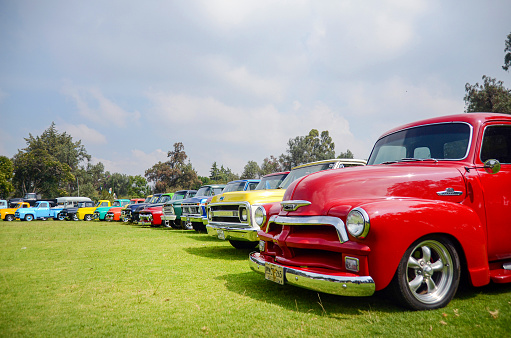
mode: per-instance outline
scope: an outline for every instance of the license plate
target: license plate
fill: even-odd
[[[224,240],[225,240],[225,234],[223,230],[217,230],[217,235],[219,239]]]
[[[233,211],[230,211],[221,210],[217,211],[213,211],[213,216],[222,217],[229,217],[236,216]]]
[[[284,270],[282,266],[277,265],[270,263],[265,263],[265,279],[275,282],[279,284],[284,285]]]

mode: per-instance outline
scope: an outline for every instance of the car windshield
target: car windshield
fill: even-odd
[[[287,189],[291,183],[300,178],[307,175],[320,171],[334,168],[336,162],[326,162],[313,165],[302,167],[297,168],[292,170],[287,176],[283,182],[279,185],[278,189]]]
[[[240,191],[243,191],[245,187],[246,183],[246,182],[242,181],[244,182],[229,182],[223,190],[224,194],[226,192]]]
[[[196,196],[210,196],[210,193],[211,187],[207,186],[206,187],[202,187],[197,191]]]
[[[282,182],[285,178],[286,178],[287,174],[281,174],[277,175],[273,175],[268,177],[263,177],[259,183],[254,190],[259,190],[276,189]]]
[[[168,195],[163,195],[158,199],[157,203],[164,203],[171,200],[171,197]]]
[[[187,198],[191,198],[195,196],[197,193],[197,191],[189,191],[187,197]]]
[[[222,193],[224,189],[224,187],[217,187],[213,188],[213,194],[211,196],[217,195]]]
[[[152,203],[150,204],[155,203],[156,203],[159,198],[161,195],[159,196],[152,196],[147,203]]]
[[[461,160],[467,156],[469,148],[469,143],[471,136],[471,128],[469,124],[458,122],[460,123],[446,123],[420,126],[402,130],[386,136],[378,140],[368,160],[368,165],[414,160]]]
[[[116,207],[121,206],[120,201],[114,201],[112,205],[114,207]]]
[[[172,198],[172,200],[180,200],[184,199],[186,195],[186,191],[179,191],[175,193],[174,194]]]

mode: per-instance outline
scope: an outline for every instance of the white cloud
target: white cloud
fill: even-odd
[[[66,123],[60,123],[56,126],[59,131],[65,131],[72,136],[74,140],[81,140],[83,144],[98,145],[107,144],[107,140],[105,136],[96,130],[90,128],[83,124],[75,125],[70,124]]]
[[[83,117],[95,123],[99,123],[119,127],[127,127],[126,121],[138,120],[141,114],[137,111],[131,112],[126,111],[112,101],[105,97],[97,87],[84,87],[76,86],[70,83],[66,83],[62,89],[61,92],[74,100],[78,109],[78,113]]]
[[[285,152],[287,142],[290,138],[306,135],[311,129],[328,130],[337,145],[343,146],[336,151],[343,151],[356,145],[347,120],[322,102],[317,103],[311,107],[305,107],[299,102],[295,101],[289,112],[279,111],[274,105],[268,105],[252,108],[229,106],[215,99],[163,93],[148,93],[148,97],[152,100],[160,127],[169,131],[173,138],[184,142],[186,149],[192,144],[193,150],[186,150],[191,158],[193,163],[201,173],[208,172],[211,164],[215,161],[220,164],[224,164],[240,174],[244,166],[250,159],[260,162],[266,157],[273,155],[277,156]]]
[[[117,172],[129,175],[140,175],[144,176],[145,171],[160,161],[164,163],[167,159],[167,152],[160,149],[157,149],[149,153],[147,153],[138,149],[132,149],[128,156],[116,155],[106,158],[92,157],[92,163],[96,164],[99,162],[103,162],[106,171],[113,173]]]

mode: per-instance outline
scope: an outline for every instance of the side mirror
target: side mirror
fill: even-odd
[[[499,161],[495,159],[488,159],[488,160],[484,162],[484,168],[487,173],[491,174],[495,174],[499,172],[501,168],[501,165]]]

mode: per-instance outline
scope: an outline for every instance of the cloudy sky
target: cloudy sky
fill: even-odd
[[[11,157],[26,145],[24,137],[41,134],[54,120],[59,131],[68,133],[84,144],[94,163],[101,161],[107,170],[131,175],[142,174],[156,162],[165,160],[174,143],[181,142],[199,175],[207,176],[214,160],[240,174],[249,159],[261,163],[266,156],[284,154],[288,139],[307,134],[311,128],[330,131],[338,153],[350,149],[357,158],[367,158],[377,137],[388,129],[418,119],[464,112],[464,84],[480,82],[482,74],[495,77],[511,88],[511,74],[502,70],[505,38],[511,31],[511,1],[433,0],[282,0],[95,1],[50,1],[0,0],[0,154]]]

